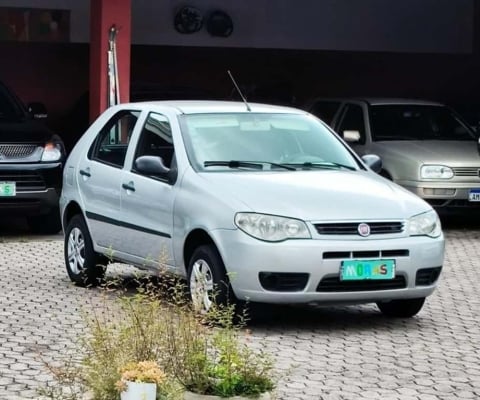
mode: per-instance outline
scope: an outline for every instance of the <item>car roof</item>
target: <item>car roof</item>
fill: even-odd
[[[163,101],[153,101],[130,103],[131,104],[136,104],[167,107],[175,109],[182,114],[216,113],[222,113],[235,112],[246,113],[250,112],[259,113],[283,113],[306,114],[305,111],[290,107],[256,103],[248,103],[251,111],[247,110],[246,104],[242,102],[227,101],[205,100],[167,100]]]
[[[376,97],[336,97],[334,98],[319,98],[315,99],[312,103],[320,101],[339,101],[343,102],[350,101],[360,101],[365,102],[371,105],[419,105],[440,106],[444,106],[444,104],[438,102],[420,99],[398,98]]]

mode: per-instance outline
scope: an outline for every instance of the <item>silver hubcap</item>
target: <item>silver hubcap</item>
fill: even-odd
[[[85,257],[85,244],[83,235],[80,229],[75,227],[71,231],[69,235],[67,251],[68,261],[71,272],[75,274],[79,274],[84,269]]]
[[[212,272],[207,262],[202,259],[198,259],[193,265],[190,280],[190,291],[194,308],[198,311],[205,312],[210,309],[214,300],[214,285]]]

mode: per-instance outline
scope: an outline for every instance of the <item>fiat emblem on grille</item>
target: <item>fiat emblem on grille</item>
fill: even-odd
[[[360,236],[361,235],[363,237],[369,236],[370,234],[370,227],[369,225],[365,223],[361,223],[360,225],[359,223],[357,230]]]

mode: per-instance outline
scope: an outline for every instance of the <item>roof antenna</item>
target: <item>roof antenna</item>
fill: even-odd
[[[246,99],[242,93],[240,89],[232,75],[229,69],[227,72],[234,85],[240,96],[245,104],[246,108],[250,113],[251,109]]]

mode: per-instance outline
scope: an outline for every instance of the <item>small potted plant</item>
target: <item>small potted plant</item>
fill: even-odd
[[[120,369],[121,377],[117,384],[117,388],[120,392],[121,400],[136,400],[140,399],[145,400],[155,400],[157,397],[157,390],[166,382],[166,374],[163,372],[155,361],[143,361],[139,362],[130,362]]]

